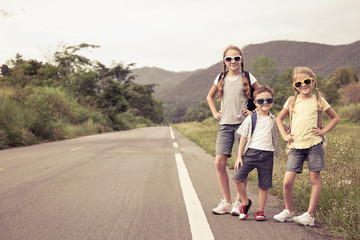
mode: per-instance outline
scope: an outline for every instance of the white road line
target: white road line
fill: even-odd
[[[202,207],[192,183],[182,157],[181,153],[176,153],[175,156],[178,172],[180,183],[182,190],[186,208],[189,220],[190,227],[192,235],[192,239],[196,240],[199,239],[205,239],[209,240],[214,239],[213,235]]]
[[[169,127],[170,129],[170,133],[171,139],[175,139],[175,137],[173,131],[171,127]]]
[[[178,148],[179,146],[177,142],[173,142],[173,146],[174,148]]]
[[[79,148],[74,148],[69,151],[75,151],[85,148],[83,147],[77,147]]]

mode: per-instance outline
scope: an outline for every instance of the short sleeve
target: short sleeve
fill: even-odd
[[[257,79],[249,72],[250,82],[252,86],[256,81],[257,83]]]
[[[322,111],[325,111],[329,109],[330,107],[329,103],[322,97],[321,96],[322,102]]]
[[[218,85],[218,81],[221,73],[219,74],[218,74],[214,81],[214,85]]]
[[[237,131],[238,134],[242,136],[247,137],[249,129],[249,124],[251,124],[251,117],[249,116],[247,117],[246,117],[242,124],[240,126]]]
[[[289,97],[283,106],[283,108],[284,108],[288,110],[289,110],[289,105],[291,100],[289,100],[293,98],[294,97]]]

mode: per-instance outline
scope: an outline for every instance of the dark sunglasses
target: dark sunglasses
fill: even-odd
[[[272,104],[274,102],[274,98],[265,98],[261,99],[257,99],[254,101],[260,105],[264,104],[266,102],[268,104]]]
[[[227,62],[232,62],[230,61],[235,60],[235,62],[239,62],[240,61],[242,57],[241,56],[237,56],[231,57],[227,56],[229,57],[224,57],[224,61]]]
[[[299,88],[304,84],[307,85],[309,85],[313,82],[311,81],[315,78],[309,78],[307,79],[306,79],[302,81],[300,81],[293,83],[294,87]]]

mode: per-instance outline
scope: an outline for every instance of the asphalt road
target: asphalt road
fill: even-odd
[[[213,164],[214,158],[178,132],[168,127],[152,127],[83,137],[75,139],[16,148],[0,151],[0,240],[32,239],[75,239],[234,239],[329,239],[295,223],[279,223],[272,220],[272,216],[281,210],[282,202],[273,197],[269,199],[265,213],[268,218],[267,222],[256,222],[252,216],[257,206],[257,188],[248,186],[249,195],[255,204],[247,221],[242,221],[230,215],[220,216],[211,214],[211,209],[217,205],[221,197]],[[232,184],[232,192],[235,197],[235,191]]]

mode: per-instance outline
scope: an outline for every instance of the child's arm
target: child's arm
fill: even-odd
[[[218,112],[216,108],[215,102],[214,101],[214,97],[217,91],[218,91],[218,87],[215,85],[213,85],[209,92],[207,96],[207,101],[213,115],[215,119],[220,120],[221,118],[221,112]]]
[[[243,136],[241,136],[239,144],[237,159],[236,164],[235,162],[234,169],[237,170],[237,168],[238,170],[240,163],[242,167],[243,165],[242,157],[243,153],[243,149],[244,150],[247,138]]]
[[[322,136],[324,135],[337,125],[340,120],[340,119],[337,113],[330,107],[325,111],[327,114],[331,119],[330,121],[324,128],[320,129],[319,130],[318,126],[314,126],[312,129],[312,133],[317,136]]]
[[[283,108],[278,115],[276,119],[276,121],[279,131],[281,135],[285,141],[290,143],[294,141],[294,135],[292,133],[288,134],[285,129],[283,122],[284,119],[286,115],[290,114],[289,113],[287,109]]]

